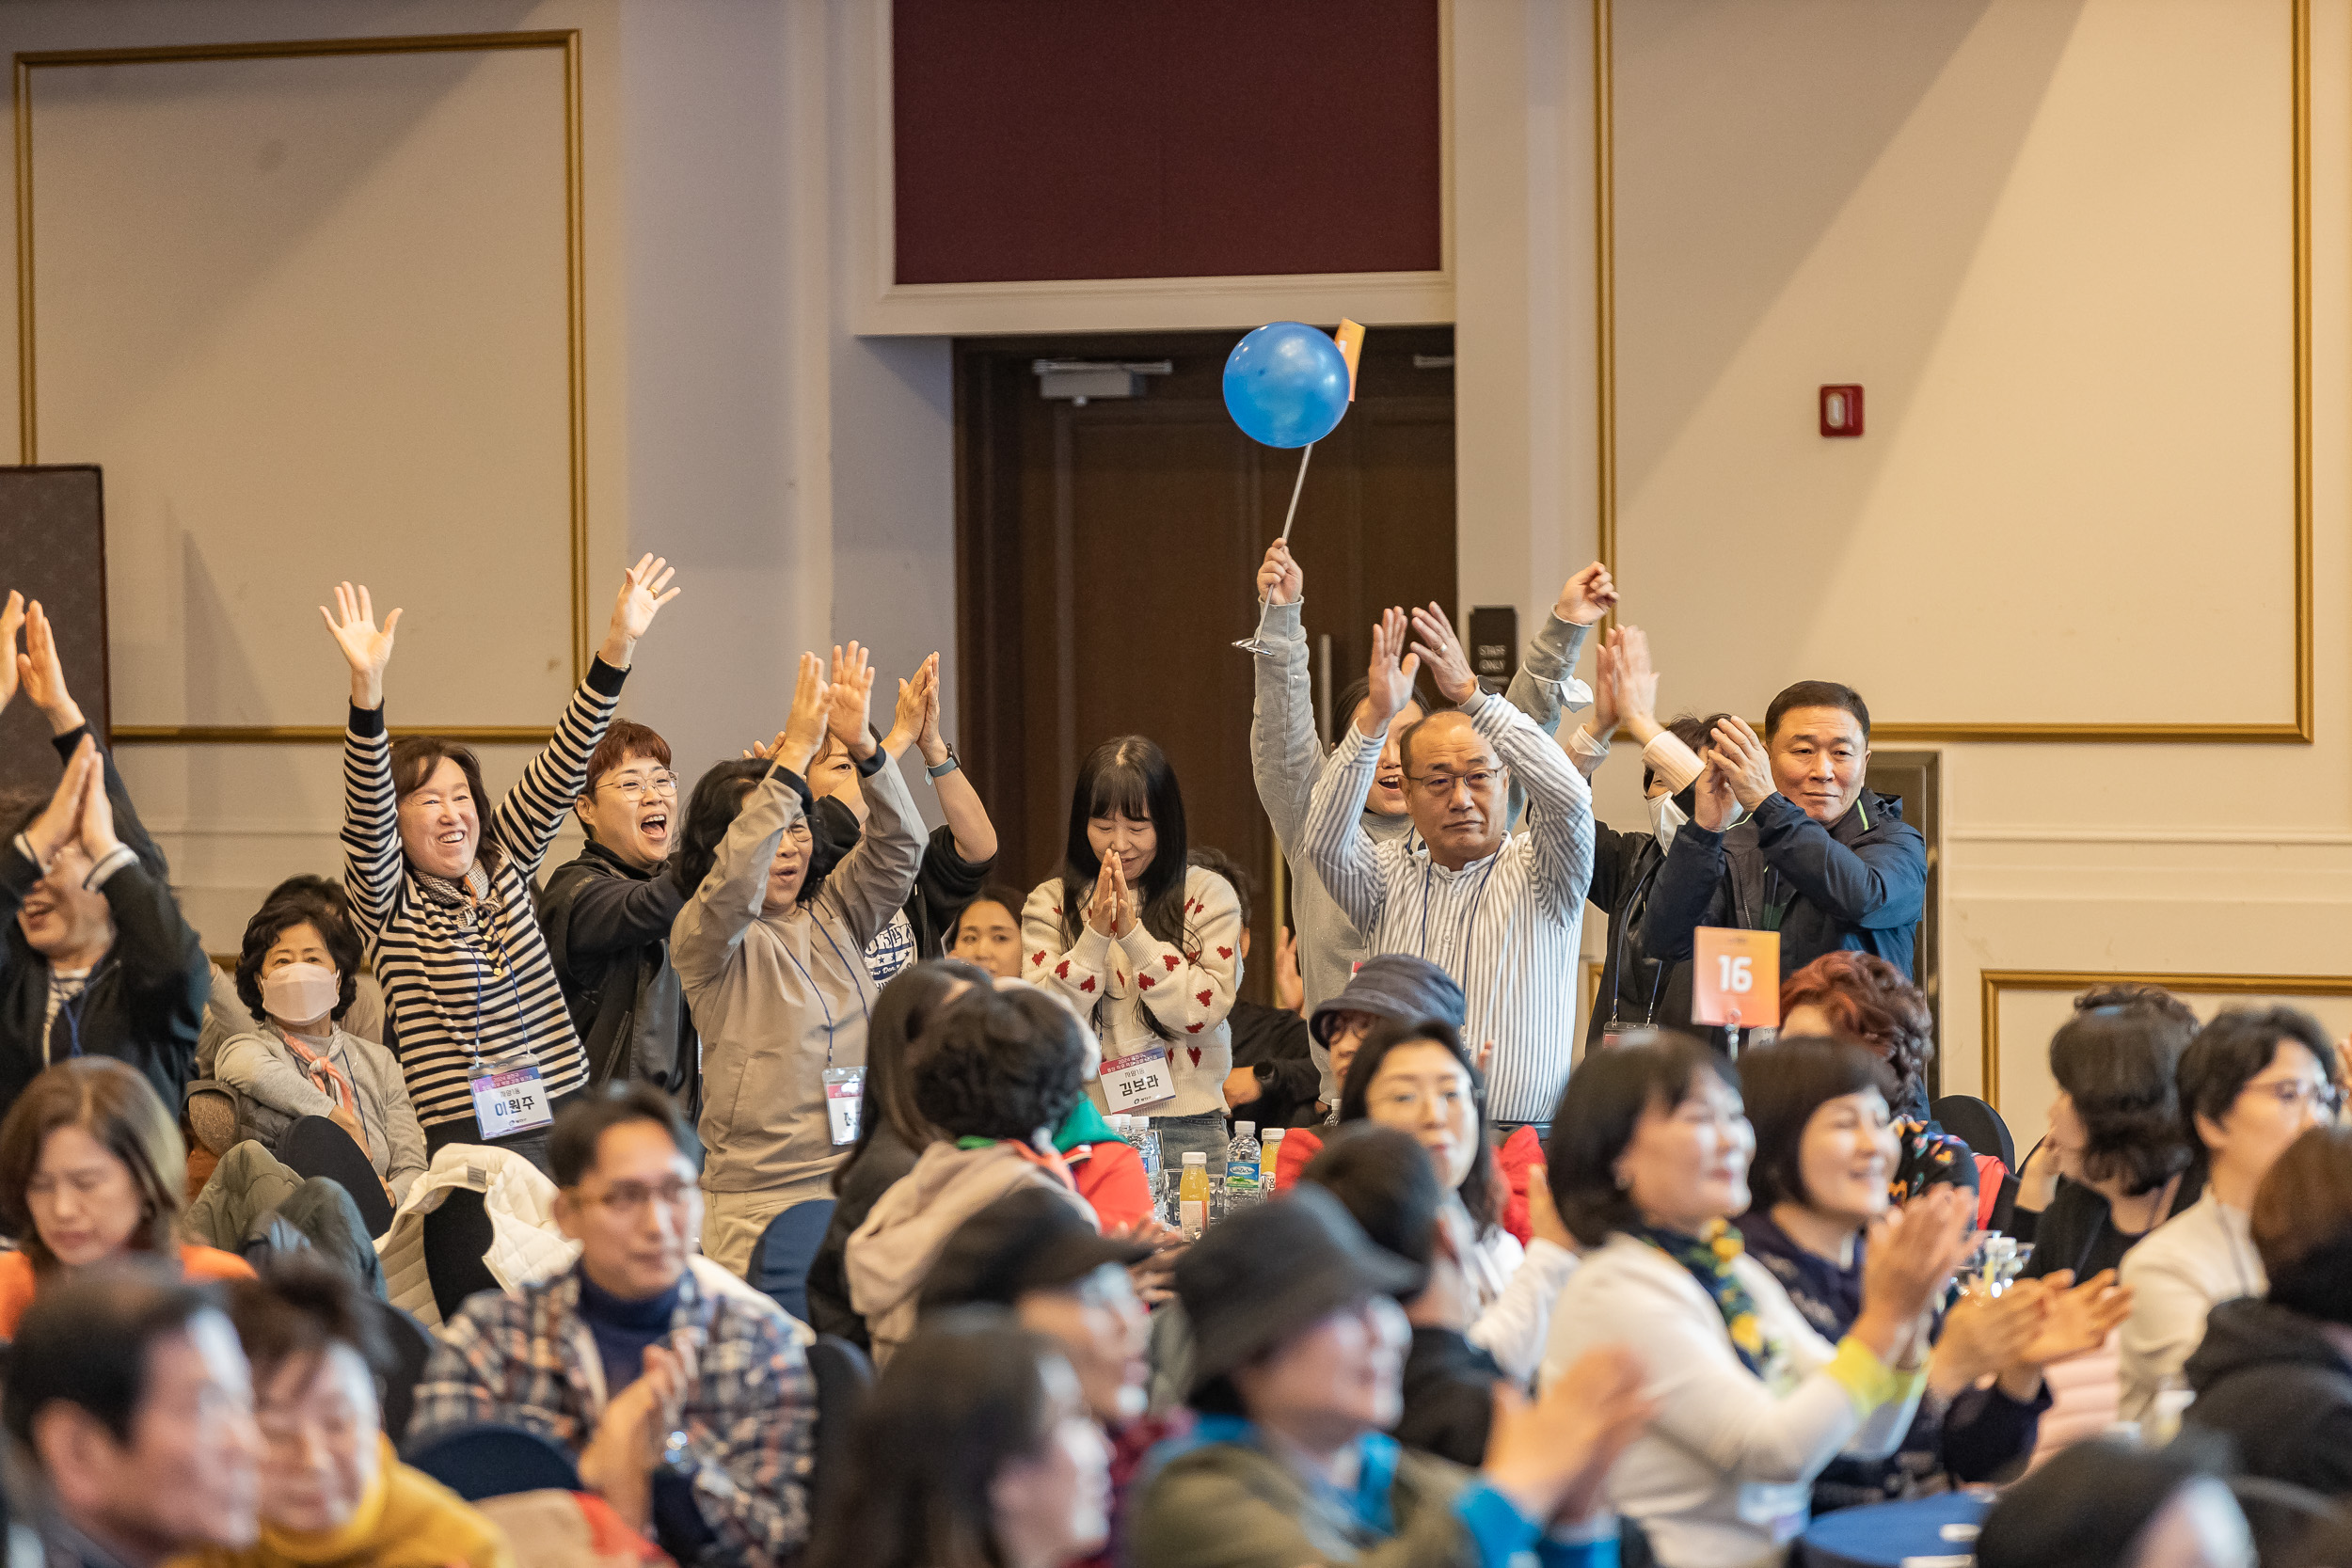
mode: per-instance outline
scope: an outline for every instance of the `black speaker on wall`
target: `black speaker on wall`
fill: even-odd
[[[111,736],[105,564],[101,471],[95,465],[0,467],[0,602],[11,589],[40,602],[55,631],[68,687],[101,740]],[[0,788],[22,784],[53,790],[60,774],[47,723],[22,690],[0,716]]]

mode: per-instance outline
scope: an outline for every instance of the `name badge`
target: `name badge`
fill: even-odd
[[[858,1138],[861,1123],[864,1067],[828,1069],[822,1073],[832,1144],[836,1147],[854,1144]]]
[[[469,1082],[476,1117],[485,1139],[495,1139],[545,1127],[553,1119],[539,1068],[532,1065],[472,1077]]]
[[[1170,1098],[1174,1092],[1166,1048],[1156,1046],[1139,1053],[1102,1063],[1101,1082],[1106,1101],[1113,1113],[1124,1113],[1135,1107]]]
[[[1626,1037],[1640,1026],[1612,1021],[1603,1024],[1599,1041],[1600,1047],[1605,1050],[1613,1050],[1623,1044]]]

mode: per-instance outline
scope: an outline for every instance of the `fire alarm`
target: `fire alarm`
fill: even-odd
[[[1824,385],[1820,388],[1820,434],[1825,437],[1859,437],[1864,432],[1864,388],[1858,384],[1844,385]]]

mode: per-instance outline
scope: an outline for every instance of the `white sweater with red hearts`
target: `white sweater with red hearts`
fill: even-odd
[[[1105,1062],[1154,1049],[1168,1052],[1172,1096],[1130,1108],[1137,1115],[1187,1116],[1224,1109],[1223,1082],[1232,1064],[1228,1022],[1242,971],[1239,949],[1242,928],[1236,894],[1223,877],[1194,866],[1187,871],[1182,944],[1164,942],[1139,924],[1118,941],[1082,925],[1074,944],[1064,936],[1064,883],[1057,877],[1038,886],[1023,911],[1023,977],[1059,994],[1094,1023]],[[1099,1083],[1089,1087],[1099,1105],[1104,1102]]]

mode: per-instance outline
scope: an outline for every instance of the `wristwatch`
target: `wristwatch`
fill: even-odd
[[[683,1429],[671,1431],[665,1440],[660,1466],[674,1474],[690,1478],[696,1474],[699,1467],[690,1449],[688,1436]]]
[[[947,755],[946,760],[936,767],[927,767],[927,772],[931,779],[935,781],[957,769],[961,765],[952,742],[947,744]]]

